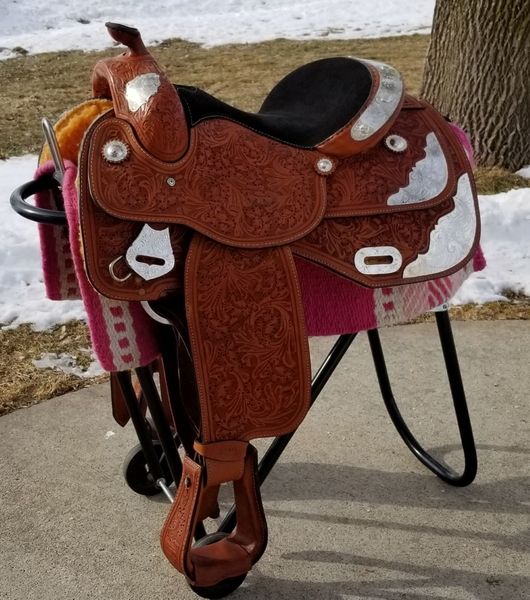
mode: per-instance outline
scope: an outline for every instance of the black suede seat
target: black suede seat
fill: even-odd
[[[187,112],[187,116],[191,126],[210,118],[225,118],[249,127],[264,135],[296,147],[309,148],[315,147],[348,123],[360,110],[370,94],[372,79],[369,69],[361,62],[350,58],[337,57],[319,60],[305,65],[290,73],[277,84],[268,95],[257,113],[246,112],[229,105],[197,88],[185,86],[176,86]]]

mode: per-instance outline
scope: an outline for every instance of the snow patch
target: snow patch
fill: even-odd
[[[96,360],[92,362],[87,369],[82,368],[78,365],[74,356],[66,353],[43,353],[40,358],[32,361],[33,365],[37,368],[45,369],[48,368],[68,374],[74,375],[80,378],[90,378],[95,377],[104,373]]]
[[[233,0],[222,2],[218,0],[136,0],[114,0],[111,4],[105,0],[64,0],[59,3],[44,3],[33,0],[6,0],[7,7],[2,6],[2,19],[0,23],[0,58],[10,58],[17,55],[16,48],[32,53],[71,50],[98,50],[112,46],[112,42],[104,26],[105,21],[124,22],[139,29],[146,44],[157,44],[166,39],[179,38],[209,46],[232,43],[251,43],[279,38],[300,39],[339,39],[368,38],[430,32],[435,0],[372,0],[364,3],[347,0],[329,0],[324,4],[319,0]]]
[[[453,298],[452,304],[462,304],[472,302],[480,303],[505,299],[504,294],[509,291],[530,296],[530,188],[522,188],[494,195],[480,196],[481,228],[481,245],[488,264],[483,271],[472,274]]]
[[[530,178],[530,165],[528,165],[524,167],[515,172],[515,174],[521,176],[521,177]]]

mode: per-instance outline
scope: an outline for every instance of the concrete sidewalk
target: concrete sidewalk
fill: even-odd
[[[359,336],[262,490],[271,534],[267,552],[233,598],[245,599],[480,600],[520,600],[530,598],[530,461],[529,390],[530,322],[455,322],[454,329],[479,452],[479,475],[469,488],[448,487],[420,465],[406,449],[387,416],[379,393],[366,337]],[[121,429],[112,421],[106,384],[61,397],[0,418],[0,598],[11,600],[186,600],[196,597],[162,555],[157,537],[169,508],[163,497],[147,499],[128,490],[121,473],[123,459],[136,440],[132,428]],[[434,324],[390,328],[382,332],[396,395],[419,438],[451,464],[459,464],[458,440]],[[332,340],[319,339],[312,343],[315,364],[326,352]]]

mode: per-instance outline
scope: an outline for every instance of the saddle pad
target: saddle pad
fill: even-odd
[[[82,298],[86,312],[93,350],[102,368],[110,372],[125,370],[147,365],[153,362],[159,353],[156,331],[156,325],[143,309],[139,302],[127,302],[107,298],[98,293],[88,281],[84,266],[79,234],[78,197],[76,186],[77,168],[67,160],[62,189],[62,194],[69,227],[40,226],[41,249],[43,258],[43,269],[48,297],[55,300],[74,299]],[[38,168],[37,176],[53,174],[54,167],[50,161]],[[43,207],[50,201],[46,198],[42,198],[36,202]]]

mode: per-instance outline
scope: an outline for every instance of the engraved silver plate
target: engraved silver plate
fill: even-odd
[[[387,201],[387,205],[396,205],[413,204],[430,200],[439,195],[446,187],[448,180],[448,167],[446,158],[442,148],[434,132],[430,132],[426,137],[425,157],[416,163],[410,172],[408,184],[389,197]]]
[[[175,265],[175,261],[171,244],[170,234],[168,226],[162,230],[155,230],[145,223],[139,235],[128,249],[125,256],[127,263],[133,271],[145,280],[150,280],[155,279],[164,275],[171,271]],[[162,264],[151,264],[144,259],[153,259],[158,261],[162,261]]]
[[[120,163],[124,161],[127,157],[129,153],[129,149],[128,145],[124,142],[120,140],[110,140],[104,144],[102,151],[103,156],[106,161],[112,163]]]
[[[147,103],[150,98],[156,94],[161,84],[159,74],[155,73],[148,73],[137,76],[126,84],[125,89],[125,97],[127,101],[129,109],[134,113]]]
[[[431,233],[429,247],[426,253],[420,255],[404,269],[403,277],[407,278],[432,275],[436,275],[453,267],[466,258],[471,250],[476,235],[477,223],[472,186],[468,174],[464,174],[459,178],[456,195],[454,197],[455,208],[448,214],[440,218]]]
[[[368,275],[380,275],[393,273],[399,270],[402,264],[402,256],[399,250],[392,246],[379,246],[375,247],[365,247],[358,250],[354,257],[354,265],[359,272]],[[372,264],[366,262],[368,259],[376,259]],[[387,262],[379,262],[378,259],[387,259]]]
[[[403,82],[400,73],[391,66],[375,61],[357,59],[361,62],[376,68],[379,74],[379,84],[375,94],[372,100],[360,115],[351,129],[351,136],[354,141],[362,141],[368,138],[384,126],[392,116],[400,103],[403,92]]]

